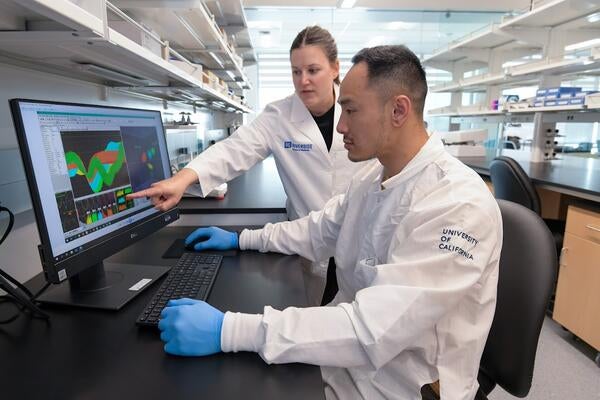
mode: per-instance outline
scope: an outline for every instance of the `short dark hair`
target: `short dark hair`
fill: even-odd
[[[317,25],[312,26],[308,26],[298,33],[291,45],[290,50],[290,56],[294,49],[297,49],[306,46],[312,45],[320,47],[323,51],[331,64],[334,64],[338,59],[338,52],[336,43],[333,37],[329,31]],[[335,84],[340,84],[339,75],[334,80]]]
[[[353,64],[365,62],[368,72],[368,85],[380,93],[382,101],[386,101],[400,90],[412,101],[414,110],[419,117],[423,117],[424,104],[427,93],[427,85],[425,72],[417,56],[404,45],[386,45],[361,49],[352,59]]]

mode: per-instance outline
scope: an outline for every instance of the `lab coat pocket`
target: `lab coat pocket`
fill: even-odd
[[[374,226],[371,238],[371,242],[376,255],[383,263],[387,262],[387,255],[391,241],[399,225],[406,214],[408,207],[406,209],[387,217],[386,221],[380,224]]]

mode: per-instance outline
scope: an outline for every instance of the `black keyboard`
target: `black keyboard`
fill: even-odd
[[[179,260],[176,266],[172,267],[168,274],[166,279],[153,297],[136,320],[136,324],[142,326],[157,326],[160,318],[160,313],[170,299],[177,299],[185,297],[202,300],[206,300],[213,284],[222,260],[222,255],[216,255],[197,253],[184,253]]]

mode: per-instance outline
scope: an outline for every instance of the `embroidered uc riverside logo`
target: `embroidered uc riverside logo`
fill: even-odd
[[[291,141],[284,141],[284,148],[286,149],[290,149],[294,151],[311,151],[312,149],[312,144],[305,144],[295,143]]]

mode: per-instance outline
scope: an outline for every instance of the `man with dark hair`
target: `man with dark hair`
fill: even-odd
[[[423,124],[422,114],[426,91],[426,82],[422,67],[415,55],[404,46],[384,46],[361,50],[354,59],[354,64],[342,82],[339,100],[343,111],[336,129],[343,137],[351,161],[371,160],[354,178],[346,193],[330,200],[323,210],[294,221],[267,225],[261,230],[243,230],[238,241],[240,248],[299,254],[316,262],[335,255],[339,292],[328,306],[299,309],[291,307],[280,311],[267,306],[261,316],[228,312],[224,314],[203,302],[187,299],[173,301],[163,311],[160,327],[167,352],[182,355],[204,355],[222,351],[256,351],[268,363],[303,362],[322,366],[326,397],[330,399],[420,399],[422,386],[439,380],[441,399],[472,400],[478,388],[477,375],[480,359],[494,314],[502,231],[500,214],[496,202],[479,176],[447,153],[439,139],[428,136]],[[218,235],[237,235],[222,231]]]
[[[367,65],[369,72],[368,82],[369,86],[379,92],[383,101],[387,101],[392,96],[401,91],[411,99],[416,116],[422,119],[427,89],[426,75],[419,60],[414,53],[404,46],[380,46],[372,48],[364,49],[358,52],[352,59],[353,65],[363,62]]]

